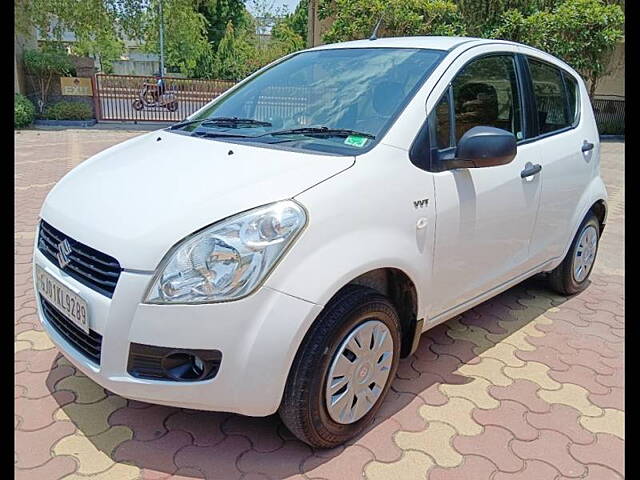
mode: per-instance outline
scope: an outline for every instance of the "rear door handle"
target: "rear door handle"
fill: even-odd
[[[581,150],[584,154],[585,153],[594,149],[594,144],[586,141],[587,140],[585,140],[581,148]]]
[[[542,170],[542,166],[539,164],[532,164],[528,161],[526,165],[525,164],[525,169],[521,171],[521,175],[520,173],[521,178],[526,178],[537,174]]]

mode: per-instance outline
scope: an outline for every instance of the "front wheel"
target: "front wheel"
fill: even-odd
[[[552,289],[563,295],[572,295],[580,292],[588,286],[588,279],[593,268],[598,248],[600,235],[600,225],[596,216],[591,212],[583,221],[574,238],[571,246],[567,254],[562,263],[549,273],[549,283]]]
[[[132,104],[133,108],[137,111],[141,111],[144,107],[144,106],[143,102],[139,99],[135,99]]]
[[[400,323],[396,310],[386,297],[369,288],[360,286],[347,286],[324,309],[306,336],[294,360],[285,389],[279,413],[284,423],[296,437],[314,447],[325,448],[335,447],[356,436],[370,423],[383,402],[397,369],[400,349]]]

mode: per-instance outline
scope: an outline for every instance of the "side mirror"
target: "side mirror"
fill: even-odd
[[[476,168],[496,166],[507,164],[515,158],[517,151],[517,142],[515,137],[512,133],[502,129],[486,126],[476,126],[467,131],[459,141],[457,147],[454,159],[447,161],[447,165],[454,168]]]

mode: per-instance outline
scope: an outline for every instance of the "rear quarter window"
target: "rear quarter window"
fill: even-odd
[[[578,123],[580,116],[580,110],[579,91],[578,84],[575,78],[571,75],[563,71],[562,73],[564,80],[567,93],[569,109],[569,116],[572,124],[575,125]]]

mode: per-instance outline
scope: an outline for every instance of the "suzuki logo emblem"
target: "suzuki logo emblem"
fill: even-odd
[[[70,258],[68,256],[72,251],[71,247],[67,239],[66,239],[58,244],[58,249],[57,258],[60,268],[63,269],[71,262]]]

